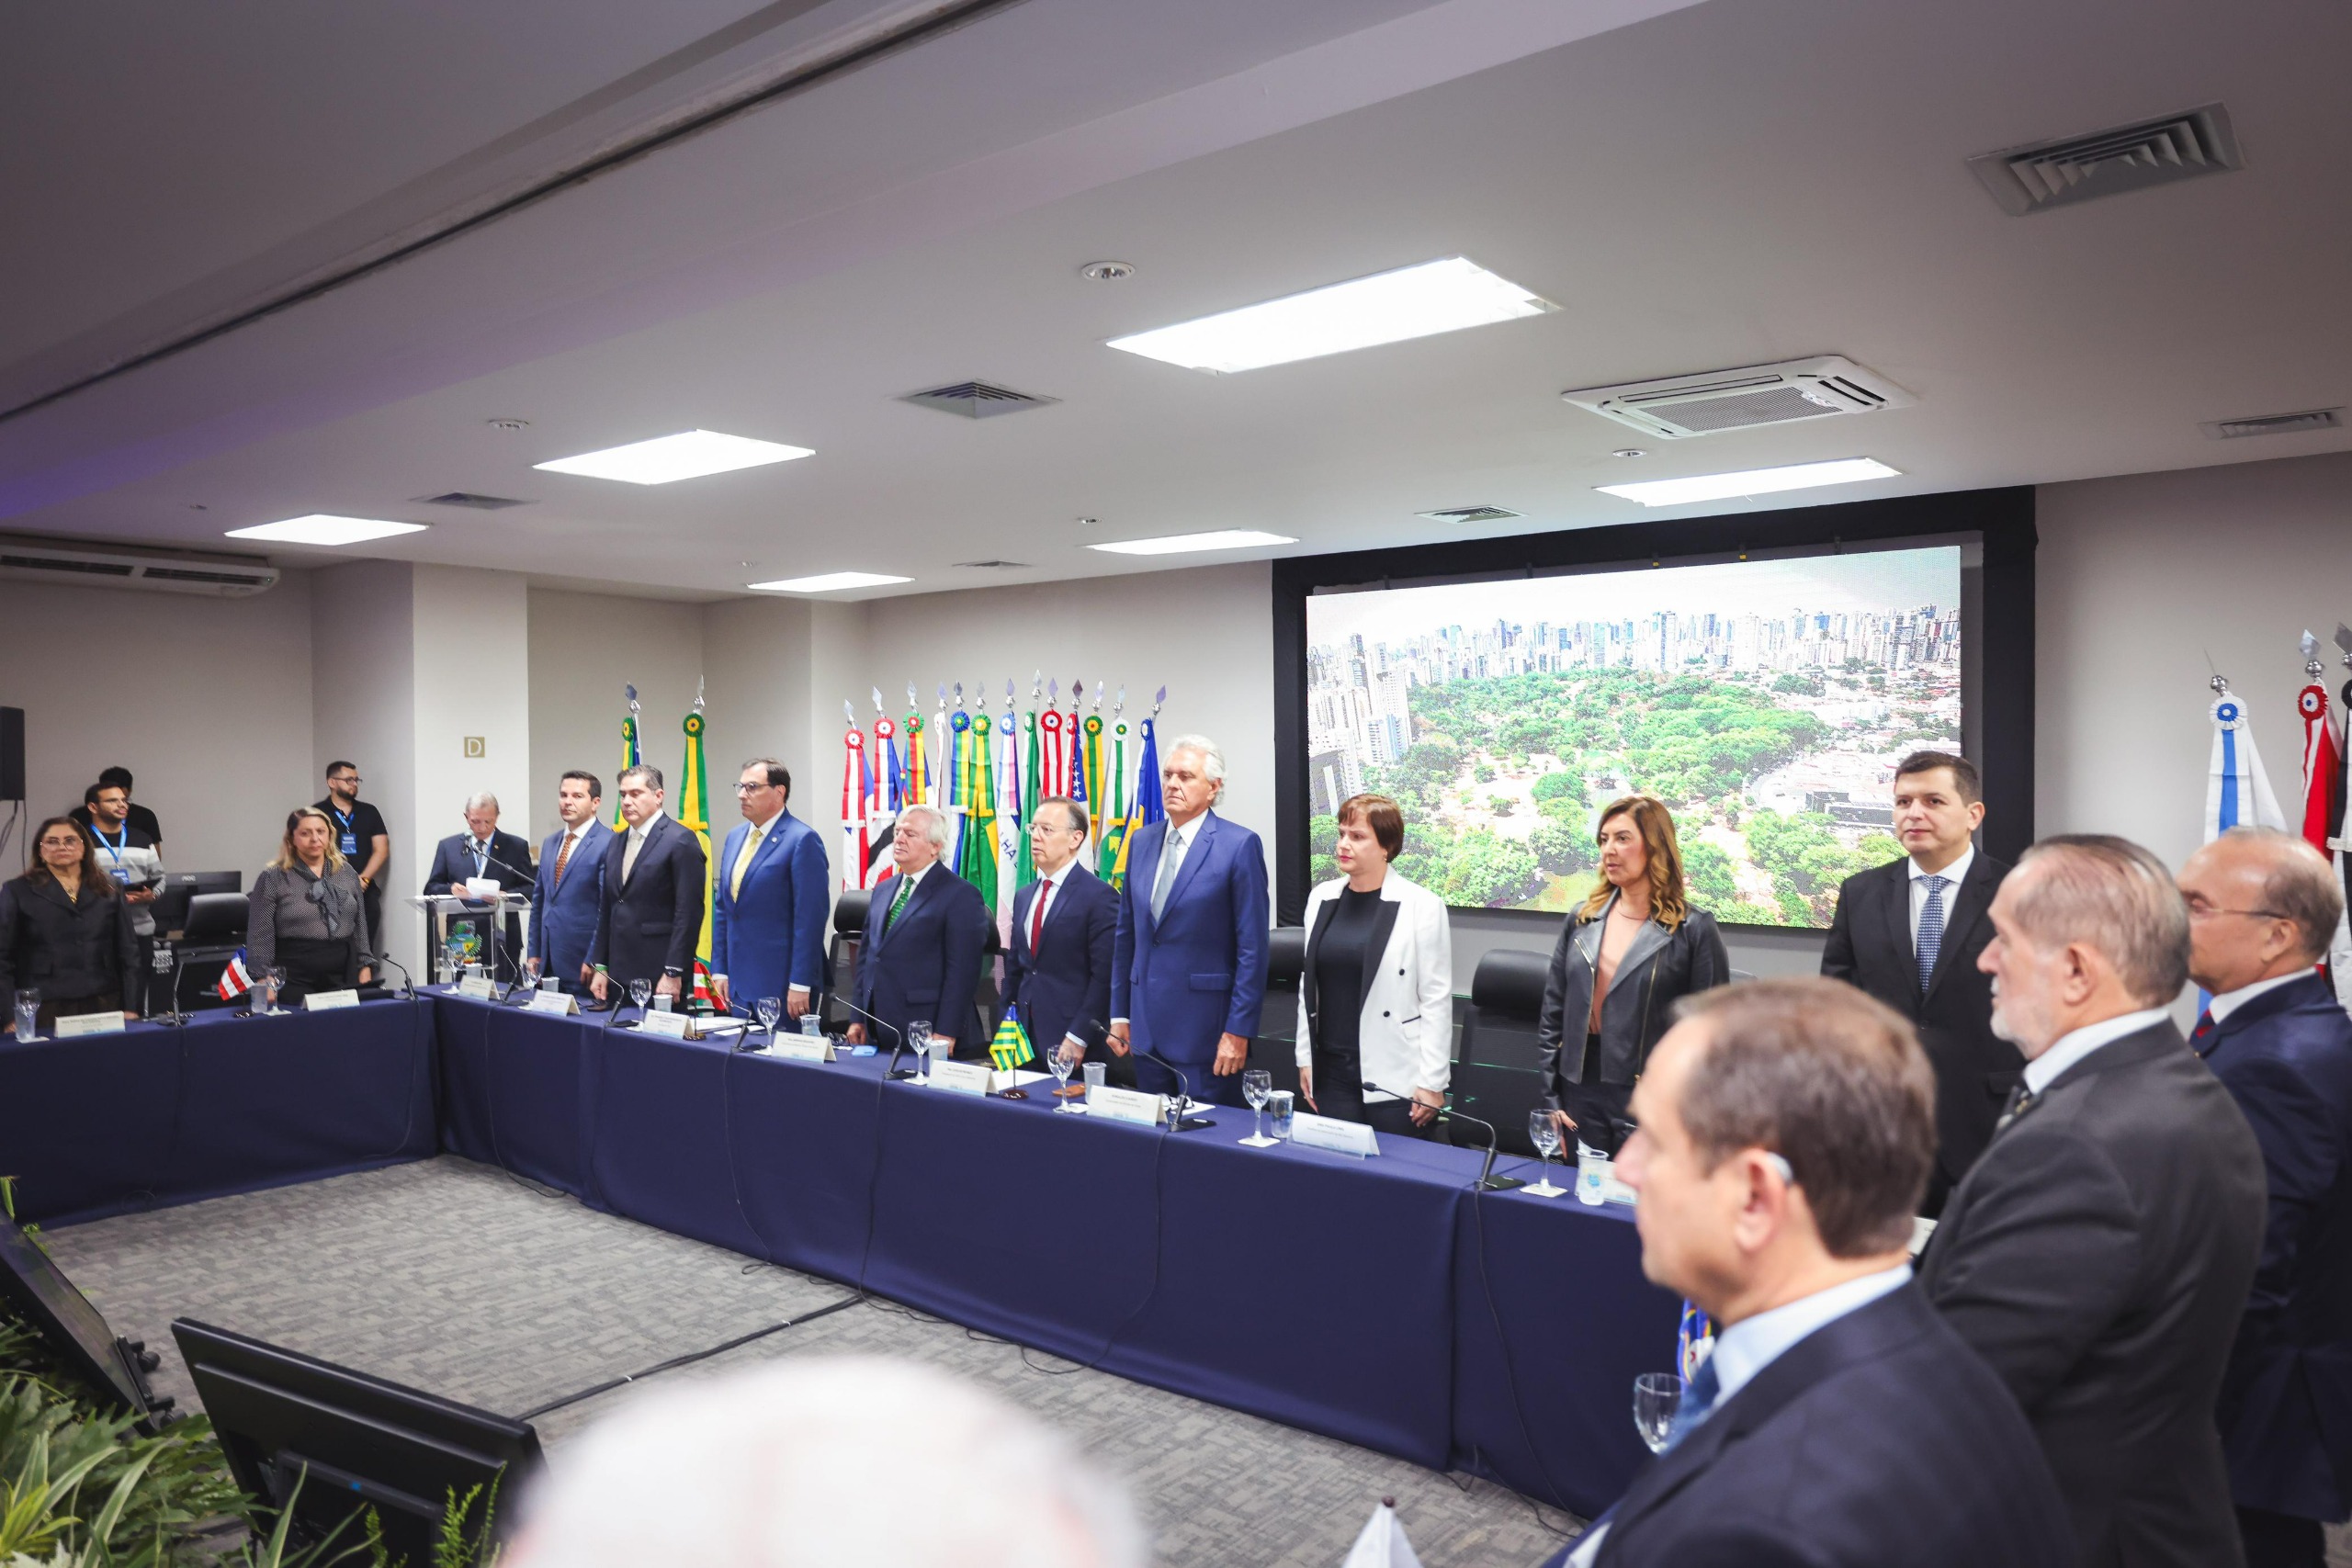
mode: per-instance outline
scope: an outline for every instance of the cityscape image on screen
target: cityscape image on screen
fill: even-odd
[[[1902,854],[1891,832],[1893,764],[1916,749],[1962,749],[1960,546],[1318,593],[1308,598],[1306,736],[1314,879],[1332,878],[1336,807],[1365,790],[1396,797],[1408,823],[1397,871],[1456,906],[1565,912],[1597,886],[1597,815],[1610,801],[1634,792],[1658,795],[1674,812],[1691,901],[1726,923],[1826,928],[1843,877]]]

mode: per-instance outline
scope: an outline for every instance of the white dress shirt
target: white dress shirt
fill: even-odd
[[[1921,915],[1928,896],[1927,880],[1930,875],[1944,878],[1945,910],[1948,923],[1953,897],[1971,866],[1976,852],[1972,841],[1951,863],[1940,870],[1931,873],[1923,870],[1915,860],[1907,861],[1910,929],[1916,956]]]
[[[1913,1277],[1913,1268],[1907,1263],[1850,1280],[1733,1325],[1720,1332],[1711,1357],[1720,1388],[1711,1411],[1719,1411],[1744,1386],[1782,1355],[1813,1333],[1907,1284]],[[1590,1568],[1609,1528],[1605,1522],[1588,1530],[1567,1560],[1567,1568]]]
[[[2227,1018],[2240,1007],[2274,989],[2307,977],[2314,971],[2305,966],[2287,974],[2254,982],[2232,991],[2211,995],[2206,1010],[2217,1024]]]
[[[2046,1052],[2026,1063],[2022,1078],[2028,1092],[2039,1098],[2057,1077],[2101,1046],[2166,1020],[2170,1016],[2167,1009],[2140,1010],[2078,1028],[2059,1038]]]

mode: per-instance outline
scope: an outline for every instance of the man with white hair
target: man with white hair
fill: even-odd
[[[487,900],[469,893],[466,884],[476,879],[494,881],[501,892],[531,893],[537,875],[527,840],[497,830],[501,809],[494,794],[480,792],[468,797],[462,810],[468,831],[440,840],[423,891],[429,896],[455,896],[487,907]],[[499,957],[499,978],[510,981],[524,953],[519,917],[512,912],[506,918],[505,942]],[[486,915],[475,918],[457,917],[450,921],[451,931],[469,922],[481,928],[485,951],[489,946],[489,919]]]
[[[939,862],[952,837],[945,815],[926,805],[902,808],[892,828],[893,872],[876,886],[869,897],[865,931],[857,953],[851,1001],[885,1023],[877,1045],[916,1044],[905,1032],[911,1021],[929,1021],[935,1051],[975,1051],[987,1043],[975,998],[992,920],[978,890]],[[854,1019],[847,1036],[854,1043],[867,1038],[865,1021]]]
[[[1238,1106],[1250,1041],[1259,1024],[1266,978],[1269,900],[1264,852],[1257,834],[1216,816],[1210,808],[1223,793],[1226,768],[1223,751],[1204,735],[1184,735],[1170,742],[1162,754],[1164,820],[1141,829],[1130,841],[1114,945],[1109,1044],[1115,1053],[1136,1052],[1138,1086],[1148,1092],[1175,1092],[1180,1082],[1160,1062],[1175,1064],[1188,1079],[1191,1092],[1206,1100]]]
[[[580,1438],[537,1491],[522,1499],[523,1525],[503,1562],[511,1568],[643,1568],[651,1563],[708,1568],[1145,1568],[1147,1543],[1122,1486],[1099,1472],[1067,1440],[1011,1404],[928,1367],[877,1359],[793,1359],[741,1374],[661,1390],[636,1399]]]
[[[1977,963],[1993,979],[1993,1029],[2027,1057],[2022,1078],[1984,1153],[1954,1190],[1920,1266],[1921,1287],[1949,1323],[2002,1377],[2029,1420],[2064,1495],[2084,1564],[2207,1568],[2243,1562],[2214,1410],[2233,1332],[2253,1279],[2263,1230],[2265,1190],[2260,1151],[2237,1106],[2188,1046],[2165,1010],[2188,979],[2190,917],[2165,866],[2143,848],[2115,837],[2055,837],[2034,845],[2002,883],[1988,910],[1995,932]]]

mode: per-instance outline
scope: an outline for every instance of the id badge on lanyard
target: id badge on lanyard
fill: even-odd
[[[343,829],[340,837],[340,853],[347,860],[354,859],[357,852],[357,840],[352,818],[336,812],[336,818]]]

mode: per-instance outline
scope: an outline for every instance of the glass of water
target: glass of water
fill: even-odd
[[[651,996],[653,987],[651,981],[639,977],[628,982],[628,994],[632,1002],[641,1012],[645,1010]]]
[[[1276,1142],[1287,1142],[1292,1138],[1295,1098],[1292,1092],[1277,1090],[1271,1093],[1266,1105],[1272,1120],[1272,1141]]]
[[[911,1082],[927,1085],[930,1081],[927,1069],[929,1058],[933,1046],[933,1021],[919,1020],[910,1021],[907,1026],[908,1042],[918,1055],[918,1071]]]
[[[37,1032],[40,995],[37,988],[28,987],[15,991],[13,999],[17,1039],[21,1043],[29,1043],[40,1039]]]
[[[823,1037],[822,1020],[816,1007],[812,1006],[799,1018],[799,1032],[804,1037],[820,1038]]]
[[[1634,1416],[1638,1435],[1654,1454],[1665,1450],[1683,1396],[1683,1382],[1678,1374],[1651,1372],[1638,1375],[1634,1384]]]
[[[1238,1141],[1246,1146],[1269,1147],[1275,1140],[1265,1136],[1263,1123],[1264,1109],[1273,1092],[1271,1071],[1263,1069],[1247,1069],[1242,1076],[1242,1088],[1245,1100],[1253,1111],[1253,1135]]]
[[[1542,1163],[1542,1175],[1538,1183],[1523,1190],[1528,1195],[1550,1198],[1560,1195],[1566,1190],[1551,1183],[1549,1179],[1549,1161],[1561,1151],[1562,1140],[1558,1125],[1550,1111],[1538,1107],[1529,1112],[1528,1123],[1530,1138],[1537,1150]]]
[[[1070,1077],[1077,1065],[1061,1046],[1057,1045],[1048,1053],[1048,1066],[1057,1082],[1056,1113],[1072,1112],[1073,1107],[1066,1093]]]
[[[762,997],[754,1003],[754,1011],[761,1025],[765,1032],[771,1045],[775,1044],[776,1029],[783,1011],[783,1005],[779,998],[772,997]]]

